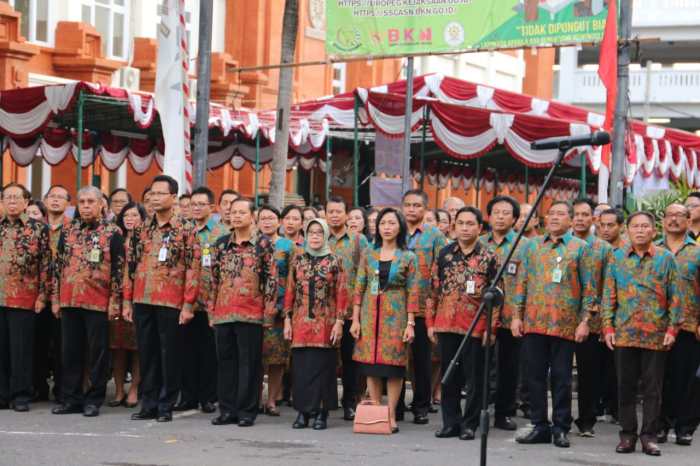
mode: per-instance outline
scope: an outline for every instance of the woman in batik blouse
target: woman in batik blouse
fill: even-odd
[[[354,299],[353,322],[350,332],[356,340],[353,359],[359,363],[360,374],[366,376],[371,400],[378,404],[382,399],[383,379],[387,379],[387,389],[392,431],[398,432],[395,417],[396,408],[400,395],[408,358],[408,345],[414,339],[415,316],[418,307],[417,258],[406,246],[407,227],[403,215],[394,208],[385,208],[377,217],[377,234],[374,246],[363,252],[357,274]]]
[[[291,342],[292,352],[293,405],[299,414],[292,428],[308,428],[310,418],[314,418],[313,429],[322,430],[327,427],[328,410],[337,409],[338,403],[336,372],[337,348],[343,333],[344,313],[347,298],[346,281],[341,259],[331,253],[328,242],[330,231],[324,219],[313,219],[306,227],[304,251],[296,254],[291,260],[285,296],[284,336]]]

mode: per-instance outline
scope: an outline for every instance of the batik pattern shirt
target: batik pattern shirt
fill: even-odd
[[[651,245],[649,250],[640,257],[631,246],[614,251],[607,274],[603,297],[602,322],[605,335],[614,334],[616,347],[633,347],[660,351],[664,350],[663,341],[666,333],[676,335],[680,326],[682,314],[680,297],[677,286],[678,275],[677,266],[672,253],[660,247]]]
[[[200,312],[206,312],[208,304],[211,287],[214,256],[214,246],[217,240],[230,232],[224,224],[218,222],[211,217],[206,224],[201,228],[196,230],[196,236],[201,253],[200,267],[200,283],[198,295],[194,309]]]
[[[498,314],[494,314],[495,320],[501,328],[510,329],[510,326],[514,312],[514,299],[516,292],[516,283],[518,274],[522,271],[522,254],[529,240],[523,236],[519,242],[505,270],[503,277],[503,281],[504,303]],[[501,242],[497,243],[492,232],[490,232],[480,237],[481,244],[491,248],[497,255],[500,263],[502,264],[511,248],[518,234],[514,230],[510,230],[503,238]]]
[[[147,223],[136,229],[127,254],[129,264],[124,284],[124,302],[137,303],[192,311],[198,295],[201,256],[193,225],[177,216],[172,216],[166,224],[160,225],[154,215]]]
[[[291,316],[292,322],[292,348],[311,347],[328,348],[332,347],[330,340],[331,332],[336,321],[344,319],[348,299],[346,277],[342,267],[342,261],[338,256],[331,254],[321,257],[314,257],[306,253],[299,253],[292,257],[286,290],[284,310],[287,316]]]
[[[354,293],[354,285],[361,254],[369,247],[369,243],[364,235],[350,232],[346,229],[343,235],[337,237],[331,233],[329,240],[329,245],[331,250],[342,262],[343,269],[346,275],[347,296],[352,296]],[[352,307],[352,300],[348,300],[344,312],[344,319],[351,319],[353,310]]]
[[[241,322],[271,326],[276,313],[276,301],[278,284],[275,264],[273,259],[274,247],[270,238],[255,232],[249,240],[237,243],[234,232],[220,238],[215,245],[215,255],[212,273],[212,285],[208,307],[210,320],[215,324]]]
[[[29,218],[24,213],[14,222],[7,217],[0,219],[0,307],[33,310],[37,304],[42,307],[46,305],[50,288],[50,252],[48,228],[45,224]]]
[[[700,323],[700,248],[691,237],[687,236],[684,243],[675,255],[675,259],[677,267],[678,287],[682,311],[682,322],[681,329],[695,334]],[[664,239],[657,241],[657,245],[668,249]]]
[[[102,220],[94,222],[75,222],[63,228],[57,247],[54,269],[52,303],[58,303],[61,308],[78,308],[102,312],[106,312],[111,316],[117,316],[121,314],[125,257],[124,240],[118,227],[111,222]]]
[[[465,256],[457,241],[443,248],[433,265],[432,278],[432,294],[428,301],[426,313],[426,326],[438,332],[464,334],[475,319],[484,292],[488,287],[495,276],[499,266],[499,258],[492,249],[478,242],[470,253]],[[484,312],[476,325],[473,333],[473,337],[481,337],[486,329],[486,315]],[[497,324],[495,317],[492,321],[492,329],[494,332]],[[502,288],[502,284],[496,285]]]
[[[408,320],[408,313],[416,314],[418,310],[418,285],[417,258],[412,251],[397,250],[391,265],[386,286],[381,289],[379,282],[380,248],[368,248],[362,255],[355,285],[354,304],[360,306],[361,335],[355,344],[353,359],[361,363],[406,366],[408,358],[407,345],[402,339]]]
[[[525,335],[531,333],[557,337],[573,341],[578,324],[596,312],[595,303],[595,291],[592,285],[589,249],[586,243],[568,232],[556,240],[548,234],[531,239],[523,251],[523,269],[516,282],[515,306],[518,319],[522,320]]]
[[[274,253],[273,258],[276,267],[278,288],[277,291],[277,299],[275,307],[277,313],[276,317],[280,318],[283,317],[285,304],[285,297],[290,267],[290,262],[295,253],[301,251],[291,240],[283,237],[278,237],[274,243]]]
[[[427,299],[432,293],[431,275],[433,264],[441,250],[447,245],[447,239],[438,228],[431,225],[424,224],[417,228],[413,235],[408,234],[407,241],[408,249],[414,252],[417,258],[418,309],[416,315],[418,317],[424,317]]]
[[[601,334],[601,315],[600,311],[605,280],[605,274],[613,252],[612,246],[605,241],[597,237],[593,233],[589,233],[585,240],[589,248],[589,255],[591,267],[590,270],[591,286],[595,292],[595,308],[596,312],[592,314],[588,323],[590,334]]]

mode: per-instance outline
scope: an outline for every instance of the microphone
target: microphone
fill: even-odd
[[[552,149],[567,150],[574,147],[585,146],[598,146],[605,145],[610,143],[610,134],[603,131],[597,131],[590,134],[578,136],[549,138],[531,142],[531,150],[548,150]]]

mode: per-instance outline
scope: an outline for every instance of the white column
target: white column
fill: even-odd
[[[129,162],[126,158],[119,168],[118,167],[117,173],[116,188],[122,188],[126,189],[127,181],[127,166]]]
[[[52,183],[52,169],[51,165],[46,162],[46,161],[42,159],[42,172],[41,189],[41,193],[42,197],[47,193]]]
[[[578,51],[576,47],[563,47],[559,49],[559,63],[558,86],[558,91],[557,100],[564,102],[573,102],[576,93],[575,84],[575,74],[578,68]]]

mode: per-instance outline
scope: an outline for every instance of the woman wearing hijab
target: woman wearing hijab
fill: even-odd
[[[356,278],[352,324],[350,332],[356,340],[353,359],[358,362],[360,374],[366,376],[371,400],[378,404],[382,401],[383,379],[387,379],[387,390],[392,432],[398,432],[396,421],[396,407],[400,396],[408,358],[408,346],[414,338],[415,317],[418,307],[417,259],[415,254],[406,248],[407,227],[403,215],[394,208],[385,208],[377,217],[377,233],[374,248],[369,248],[362,254]]]
[[[285,297],[285,309],[284,334],[286,339],[291,341],[292,353],[291,371],[293,380],[292,395],[294,406],[299,413],[293,425],[295,429],[308,427],[310,418],[314,418],[313,429],[322,430],[327,427],[328,410],[336,409],[338,405],[336,373],[337,347],[342,336],[347,296],[344,272],[340,258],[331,253],[328,241],[330,233],[325,220],[313,219],[306,227],[306,240],[303,253],[296,254],[291,261]]]

